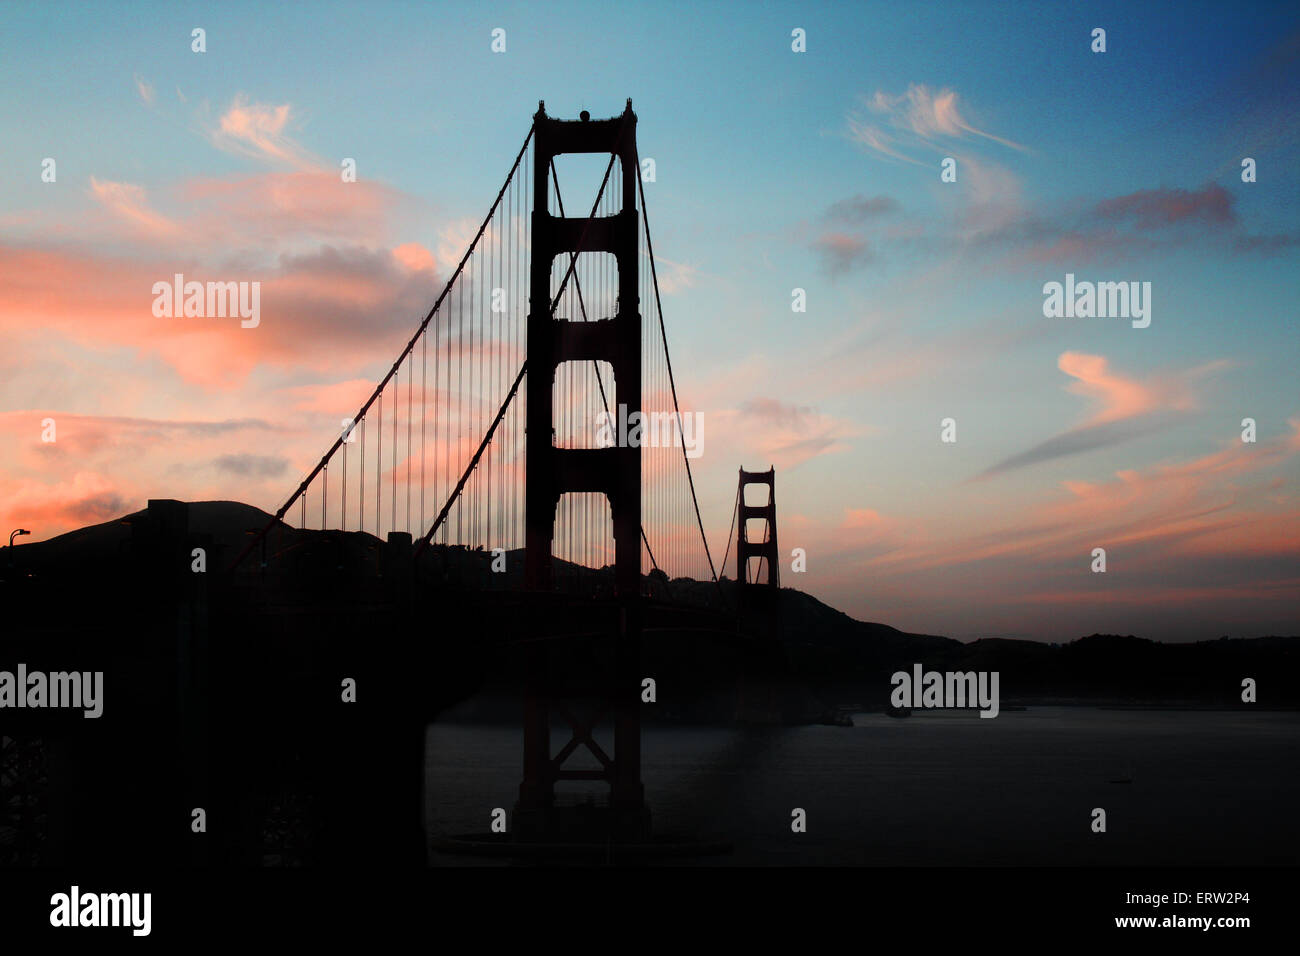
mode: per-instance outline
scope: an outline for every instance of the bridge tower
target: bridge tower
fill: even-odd
[[[775,471],[774,466],[765,472],[748,472],[741,468],[739,473],[738,504],[737,581],[742,585],[748,584],[748,566],[750,557],[765,558],[767,570],[767,585],[779,589],[779,555],[777,543],[775,492]],[[768,488],[768,502],[763,505],[746,505],[744,494],[746,485],[765,484]],[[748,539],[746,521],[750,518],[760,518],[766,521],[764,540],[752,542]]]
[[[610,826],[598,825],[599,835],[631,841],[648,837],[649,822],[640,775],[640,662],[641,458],[640,447],[560,448],[554,444],[554,381],[557,367],[566,362],[604,361],[613,368],[618,403],[640,412],[642,399],[642,327],[638,289],[638,237],[636,119],[629,100],[622,115],[607,119],[558,120],[547,116],[542,103],[534,118],[534,196],[528,326],[525,580],[530,591],[552,589],[552,549],[557,506],[564,493],[601,492],[608,498],[613,527],[617,613],[611,613],[612,671],[599,691],[605,702],[598,709],[613,716],[614,754],[605,754],[590,736],[598,715],[584,722],[565,706],[545,640],[532,641],[527,662],[529,683],[524,718],[524,772],[513,827],[517,839],[568,840],[584,829],[554,803],[556,781],[602,779],[610,783]],[[611,216],[588,218],[584,209],[578,217],[555,217],[547,211],[552,158],[563,153],[612,154],[621,166],[622,210]],[[616,258],[618,291],[615,315],[582,322],[556,320],[551,313],[553,261],[576,252],[607,252]],[[553,709],[573,726],[573,739],[555,755],[551,753],[550,724]],[[584,743],[600,759],[601,770],[565,770],[563,761]]]
[[[775,467],[763,472],[750,472],[741,468],[739,473],[738,502],[737,576],[741,626],[756,639],[755,654],[738,676],[735,720],[742,723],[775,724],[783,720],[789,695],[783,676],[788,670],[781,648],[782,616],[779,576],[780,564],[777,537],[775,494]],[[749,485],[767,485],[768,492],[766,504],[750,505],[745,503],[745,488]],[[752,557],[761,557],[760,568],[766,566],[765,582],[749,581],[749,564]],[[754,541],[749,540],[746,519],[763,519],[765,524],[762,539]]]

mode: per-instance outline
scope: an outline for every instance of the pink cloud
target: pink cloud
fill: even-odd
[[[1129,418],[1151,412],[1160,402],[1156,390],[1110,371],[1107,359],[1101,356],[1075,352],[1065,352],[1058,357],[1058,366],[1061,371],[1077,380],[1067,387],[1069,391],[1096,399],[1102,406],[1085,424],[1094,425]]]
[[[963,116],[958,105],[958,93],[948,88],[934,91],[924,84],[911,84],[903,94],[890,95],[878,90],[868,103],[872,111],[886,115],[895,126],[906,128],[926,140],[941,136],[954,138],[969,134],[989,139],[1018,150],[1025,150],[1022,145],[974,127]]]
[[[824,266],[832,277],[844,274],[870,259],[870,246],[867,240],[857,236],[832,231],[823,235],[813,243],[813,248],[820,256]]]
[[[295,410],[318,412],[335,415],[350,414],[367,399],[377,383],[368,379],[352,379],[340,382],[289,387],[281,391]]]
[[[1095,214],[1102,219],[1130,222],[1142,229],[1154,229],[1187,222],[1213,226],[1226,226],[1234,224],[1237,220],[1234,208],[1235,197],[1220,185],[1209,184],[1199,190],[1167,188],[1147,189],[1101,201],[1095,206]]]
[[[1196,407],[1196,398],[1191,388],[1194,380],[1226,366],[1227,361],[1218,361],[1177,374],[1158,376],[1147,384],[1113,373],[1105,357],[1067,351],[1058,358],[1058,368],[1076,380],[1067,386],[1068,390],[1094,399],[1101,407],[1081,424],[1001,461],[982,472],[975,480],[981,480],[1054,459],[1096,450],[1132,440],[1140,435],[1161,427]]]
[[[266,159],[304,170],[319,170],[323,164],[286,135],[285,130],[290,121],[292,110],[289,104],[274,105],[259,103],[250,103],[244,94],[238,94],[227,111],[220,117],[218,129],[212,134],[212,143],[225,150],[261,159]]]
[[[301,171],[218,178],[205,177],[188,180],[177,188],[177,200],[189,210],[183,221],[185,233],[192,243],[225,249],[231,246],[280,247],[302,240],[345,240],[350,244],[374,244],[389,240],[393,219],[411,200],[389,187],[373,182],[345,183],[333,172]]]
[[[700,270],[696,266],[667,260],[660,256],[656,256],[656,266],[658,270],[659,289],[664,296],[674,295],[694,287],[700,274]]]
[[[857,117],[850,115],[847,121],[851,141],[890,158],[918,166],[925,166],[925,163],[906,154],[894,145],[894,139],[876,126],[865,123]]]
[[[32,540],[40,540],[73,528],[104,521],[132,510],[133,496],[124,493],[113,481],[93,471],[75,471],[70,478],[48,483],[32,480],[0,480],[0,523],[7,528],[22,527],[32,532]]]
[[[1025,146],[977,127],[966,119],[958,103],[958,93],[948,88],[933,91],[928,85],[912,83],[902,94],[889,94],[880,89],[864,100],[869,111],[878,116],[894,132],[888,132],[856,113],[850,113],[847,119],[850,140],[884,156],[917,165],[929,165],[916,159],[914,153],[919,150],[930,153],[940,149],[950,150],[950,144],[941,141],[975,137],[982,138],[1019,151],[1026,151]]]
[[[950,545],[920,562],[925,566],[968,562],[1006,554],[1040,555],[1087,552],[1097,541],[1114,546],[1160,541],[1166,555],[1194,551],[1196,546],[1185,544],[1205,535],[1233,534],[1235,529],[1251,528],[1237,540],[1245,552],[1300,552],[1300,540],[1289,534],[1297,516],[1294,502],[1270,500],[1265,493],[1267,484],[1244,488],[1234,479],[1271,470],[1293,459],[1300,451],[1300,417],[1290,420],[1290,433],[1254,446],[1235,440],[1218,452],[1179,463],[1157,465],[1147,469],[1117,471],[1111,480],[1101,482],[1069,481],[1062,484],[1068,495],[1040,504],[1029,519],[995,534]]]
[[[155,92],[154,87],[137,74],[134,78],[134,82],[139,96],[144,103],[149,106],[153,105],[155,101]]]
[[[723,445],[722,449],[710,444],[708,453],[719,458],[772,464],[783,470],[793,468],[814,458],[843,451],[848,447],[847,439],[866,433],[868,429],[857,424],[825,414],[810,406],[797,406],[769,397],[756,397],[745,402],[738,409],[708,416],[712,436],[705,440]],[[743,436],[743,449],[733,446],[734,437]]]
[[[149,204],[143,187],[131,184],[99,180],[92,176],[90,180],[90,193],[101,205],[127,224],[131,231],[146,238],[162,241],[172,241],[180,231],[177,224],[152,209]]]
[[[418,243],[411,242],[400,245],[393,249],[394,258],[410,271],[420,271],[437,272],[437,266],[433,253]]]

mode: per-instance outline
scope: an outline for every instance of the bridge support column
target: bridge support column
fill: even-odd
[[[765,558],[768,567],[767,584],[779,588],[779,553],[777,545],[775,493],[775,470],[773,466],[767,472],[748,472],[741,468],[740,473],[738,495],[737,581],[743,586],[748,583],[748,562],[751,557]],[[753,484],[768,485],[770,497],[765,505],[746,505],[744,499],[745,486]],[[750,518],[762,518],[766,523],[763,541],[750,542],[745,521]]]
[[[516,840],[641,842],[650,834],[640,775],[640,656],[641,448],[557,448],[554,442],[554,383],[557,366],[568,361],[606,361],[613,369],[618,402],[631,412],[642,409],[641,318],[639,309],[636,120],[630,102],[622,115],[604,120],[562,121],[548,117],[540,106],[534,120],[534,197],[528,328],[526,537],[525,576],[528,589],[547,592],[553,587],[552,548],[557,505],[564,493],[602,492],[610,502],[615,548],[615,588],[619,618],[609,621],[607,672],[597,694],[614,725],[614,754],[601,756],[602,771],[565,770],[563,760],[575,747],[551,755],[551,713],[564,707],[563,675],[554,673],[555,660],[540,632],[525,653],[528,685],[524,717],[524,772],[513,824]],[[562,218],[549,214],[551,160],[562,153],[611,153],[621,168],[622,209],[609,217]],[[574,252],[610,252],[617,261],[618,295],[616,314],[581,322],[557,320],[552,315],[551,266],[558,255],[565,263]],[[558,807],[555,798],[556,781],[602,779],[610,785],[610,805],[596,815],[587,807]],[[592,728],[574,725],[574,741],[587,744]],[[573,722],[576,708],[567,708],[566,719]]]
[[[755,636],[758,643],[756,658],[743,669],[737,684],[735,719],[743,723],[773,724],[782,722],[787,704],[788,690],[782,677],[788,670],[783,664],[781,598],[779,582],[780,554],[777,543],[775,492],[775,470],[773,466],[767,472],[751,472],[740,468],[738,492],[737,574],[740,618],[744,629]],[[768,485],[768,502],[758,505],[746,505],[744,497],[746,485]],[[749,582],[749,564],[752,557],[760,557],[767,568],[766,583]],[[751,542],[748,535],[747,519],[763,519],[765,523],[763,539]]]

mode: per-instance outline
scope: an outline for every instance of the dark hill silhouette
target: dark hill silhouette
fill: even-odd
[[[908,633],[882,623],[859,621],[795,588],[779,589],[780,643],[792,674],[821,701],[882,707],[888,697],[890,675],[918,663],[931,670],[998,670],[1004,700],[1074,699],[1134,704],[1239,705],[1241,680],[1250,676],[1260,683],[1259,707],[1300,705],[1300,637],[1268,637],[1165,644],[1133,636],[1093,634],[1062,645],[1007,638],[987,638],[965,643],[943,636]],[[0,568],[14,586],[14,572],[6,572],[10,558],[28,581],[103,580],[140,563],[140,550],[158,550],[157,517],[169,508],[167,521],[180,527],[179,553],[166,560],[188,563],[189,545],[205,547],[212,581],[226,581],[226,567],[271,516],[260,509],[235,501],[152,502],[152,508],[13,549]],[[270,589],[309,589],[317,606],[337,600],[342,592],[383,597],[382,583],[396,573],[390,548],[368,532],[300,531],[283,525],[267,536],[268,568],[290,576],[268,578]],[[422,555],[417,573],[422,581],[454,591],[512,590],[522,586],[523,552],[508,552],[506,574],[490,574],[491,553],[437,545]],[[670,581],[655,572],[646,582],[651,596],[728,611],[742,600],[737,583],[724,577],[719,584],[683,579]],[[579,568],[556,560],[557,583],[571,593],[599,596],[612,593],[612,570]],[[684,674],[711,652],[685,642],[659,663]],[[245,559],[233,581],[258,579],[260,554]],[[443,648],[482,639],[471,634],[442,638]],[[490,672],[494,662],[480,659],[480,649],[462,649]]]
[[[116,559],[132,537],[132,525],[148,520],[147,508],[98,524],[80,528],[46,540],[20,546],[15,552],[19,560],[33,568],[69,567]],[[210,536],[212,543],[222,550],[233,554],[247,539],[249,529],[261,529],[270,519],[270,515],[258,508],[235,501],[203,501],[188,503],[189,531]],[[298,532],[288,531],[296,536]]]

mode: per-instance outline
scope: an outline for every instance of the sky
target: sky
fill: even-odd
[[[44,538],[142,508],[148,498],[239,499],[273,511],[332,440],[340,411],[382,376],[437,294],[507,172],[540,99],[553,117],[616,116],[632,97],[641,156],[655,159],[655,181],[644,183],[681,406],[705,421],[705,452],[692,464],[714,560],[723,552],[739,467],[775,470],[783,580],[857,617],[916,632],[1061,641],[1100,631],[1172,641],[1300,633],[1300,410],[1296,304],[1300,299],[1300,15],[1293,4],[1106,3],[204,4],[4,4],[0,65],[0,522]],[[271,303],[258,325],[154,317],[152,284],[179,271],[261,280]],[[1149,288],[1150,321],[1045,315],[1045,286],[1067,278]],[[355,158],[358,182],[340,185],[342,159]],[[57,422],[57,441],[41,441],[45,419]],[[806,552],[806,571],[792,571],[792,549]],[[205,30],[206,51],[192,50],[193,29]]]

